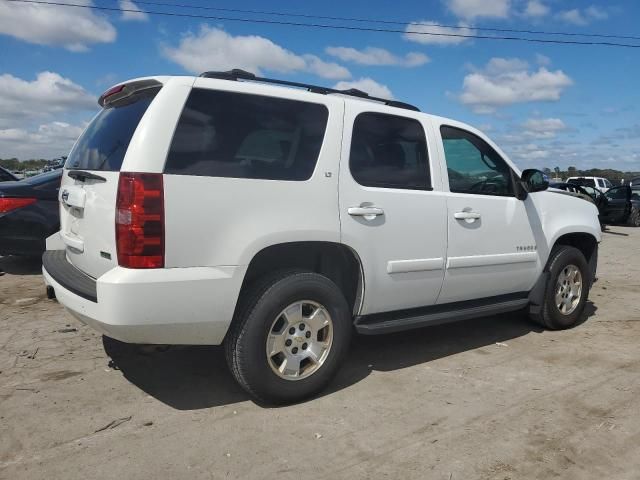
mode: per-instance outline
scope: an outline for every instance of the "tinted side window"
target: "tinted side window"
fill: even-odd
[[[443,125],[440,130],[443,142],[449,180],[450,192],[492,195],[513,195],[513,185],[511,169],[501,157],[483,140],[467,131]]]
[[[604,194],[607,198],[612,200],[616,199],[620,199],[625,200],[627,197],[628,191],[628,187],[622,186],[624,187],[615,187],[609,190]]]
[[[189,175],[282,180],[307,180],[312,176],[322,144],[328,117],[328,109],[323,105],[270,97],[203,89],[193,89],[187,101],[176,129],[165,167],[165,173]]]
[[[13,176],[6,172],[2,169],[0,169],[0,181],[12,181],[14,180]]]
[[[431,187],[425,134],[421,124],[417,120],[391,115],[376,113],[360,113],[354,122],[349,164],[352,177],[361,185],[374,187],[412,189],[427,189]]]

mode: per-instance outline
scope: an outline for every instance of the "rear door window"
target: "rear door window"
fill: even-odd
[[[370,112],[358,114],[354,122],[349,164],[352,176],[360,185],[381,188],[414,189],[427,190],[431,188],[426,139],[423,127],[418,120],[393,115]]]
[[[70,153],[65,165],[66,169],[96,170],[101,171],[119,171],[131,139],[140,121],[159,89],[147,89],[121,102],[103,109],[93,120],[85,130]]]
[[[325,105],[264,96],[196,88],[192,90],[179,120],[165,166],[165,173],[187,175],[299,181],[309,179],[313,173],[322,145],[328,118],[328,111]]]

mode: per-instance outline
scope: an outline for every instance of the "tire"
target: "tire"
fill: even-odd
[[[543,303],[539,313],[530,316],[535,321],[550,330],[557,330],[571,328],[578,322],[581,317],[585,307],[591,282],[588,264],[582,252],[575,247],[567,246],[556,246],[552,251],[545,270],[549,273],[549,279],[545,289]],[[578,270],[581,278],[581,287],[577,297],[575,289],[569,291],[565,285],[564,293],[559,293],[559,286],[560,276],[572,271],[572,267]],[[568,302],[573,299],[576,306],[564,304],[559,308],[555,298],[557,294]]]
[[[633,206],[627,220],[627,224],[630,226],[635,227],[640,227],[640,208],[635,206]]]
[[[230,370],[241,387],[260,402],[272,404],[293,403],[312,396],[325,388],[334,376],[348,350],[352,327],[352,320],[348,304],[339,288],[328,278],[312,272],[290,270],[278,272],[261,278],[241,295],[234,319],[224,342],[226,357]],[[320,319],[325,323],[328,315],[330,327],[324,327],[320,330],[304,322],[313,323],[313,318]],[[295,323],[298,310],[302,315],[302,322]],[[268,347],[267,341],[272,339],[277,346]],[[270,357],[266,349],[280,352]],[[310,356],[316,354],[312,350],[319,353],[313,362]],[[301,357],[297,376],[295,372],[298,361]],[[285,313],[285,308],[293,314]],[[290,334],[295,329],[295,337]]]

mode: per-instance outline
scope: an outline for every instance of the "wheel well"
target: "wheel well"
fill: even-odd
[[[570,233],[562,236],[557,239],[555,245],[560,245],[573,246],[582,252],[588,263],[590,261],[597,247],[597,241],[594,236],[586,233]]]
[[[242,292],[249,285],[263,275],[272,271],[287,268],[300,268],[321,274],[332,280],[342,291],[351,309],[354,313],[360,303],[363,284],[361,267],[358,257],[350,248],[342,244],[327,242],[311,241],[309,242],[295,242],[273,245],[262,250],[255,255],[249,265],[242,286]]]

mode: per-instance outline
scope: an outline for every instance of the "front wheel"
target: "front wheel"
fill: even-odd
[[[284,271],[263,278],[242,295],[235,318],[225,341],[227,361],[235,378],[243,388],[258,400],[269,403],[289,403],[301,400],[314,394],[325,388],[336,372],[348,349],[351,331],[351,318],[347,302],[338,287],[329,279],[313,272],[295,271]]]
[[[539,313],[531,317],[546,328],[554,330],[570,328],[578,322],[584,310],[591,282],[588,264],[582,252],[575,247],[567,246],[560,246],[553,249],[548,264],[549,279],[546,287],[543,304]]]

